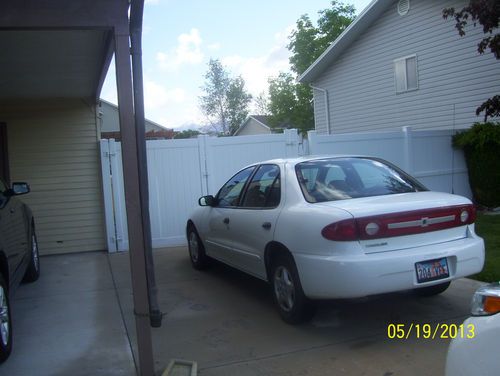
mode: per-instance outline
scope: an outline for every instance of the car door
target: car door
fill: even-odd
[[[208,229],[205,238],[205,243],[207,254],[211,256],[227,263],[232,264],[231,252],[232,244],[230,239],[229,232],[231,226],[230,219],[238,206],[240,197],[247,182],[255,169],[254,165],[239,172],[226,182],[220,190],[216,197],[216,205],[210,208],[208,215]]]
[[[7,186],[0,180],[0,231],[1,247],[7,258],[11,275],[15,274],[21,265],[25,251],[27,239],[22,204],[17,198],[7,193]]]
[[[262,164],[254,173],[243,194],[238,208],[229,213],[229,237],[232,244],[231,263],[241,269],[262,279],[266,279],[264,255],[266,245],[273,240],[274,229],[281,209],[281,178],[279,166],[274,164]]]

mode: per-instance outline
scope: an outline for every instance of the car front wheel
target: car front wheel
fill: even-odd
[[[314,311],[313,303],[306,297],[302,289],[297,269],[293,258],[289,255],[281,255],[272,263],[271,280],[272,291],[275,304],[283,320],[290,324],[298,324],[307,321],[312,318]]]
[[[7,286],[1,274],[0,276],[0,363],[4,362],[9,356],[11,352],[12,346],[12,329],[10,309],[9,301],[8,292]]]
[[[208,257],[205,252],[203,244],[196,230],[193,226],[189,226],[187,237],[188,239],[188,246],[190,258],[193,267],[198,270],[204,270],[208,265]]]

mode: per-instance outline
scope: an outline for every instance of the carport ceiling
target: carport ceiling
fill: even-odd
[[[107,69],[106,59],[109,52],[110,31],[103,29],[92,30],[0,30],[0,99],[49,98],[95,98],[98,94],[99,86],[104,76],[102,69]]]

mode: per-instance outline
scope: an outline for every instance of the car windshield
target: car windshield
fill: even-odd
[[[423,191],[427,189],[413,178],[398,168],[387,162],[378,159],[364,158],[333,158],[309,161],[300,163],[295,166],[296,174],[305,199],[311,203],[393,194]]]

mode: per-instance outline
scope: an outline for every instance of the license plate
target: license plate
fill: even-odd
[[[449,271],[446,257],[445,258],[437,259],[418,262],[415,265],[416,272],[417,278],[417,282],[420,283],[432,281],[441,279],[449,277]]]

